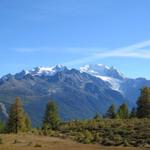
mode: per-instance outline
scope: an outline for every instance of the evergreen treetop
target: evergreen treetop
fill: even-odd
[[[23,108],[22,105],[21,101],[19,97],[16,97],[16,99],[14,103],[12,104],[10,109],[8,122],[7,127],[8,132],[16,133],[21,132],[27,131],[29,128],[27,127],[31,126],[29,121],[26,120],[30,120],[29,119],[25,113]]]
[[[53,101],[49,101],[51,102],[47,102],[49,103],[47,104],[44,118],[43,122],[43,126],[44,130],[45,128],[54,130],[57,129],[58,125],[60,121],[59,114],[58,113],[58,109],[56,103]]]
[[[141,94],[137,102],[137,117],[142,118],[150,118],[150,88],[149,87],[145,87],[141,90]]]
[[[117,118],[122,119],[127,119],[129,116],[129,112],[127,104],[124,104],[120,105],[120,106],[116,115]]]
[[[115,113],[116,109],[115,111],[115,105],[113,103],[108,109],[106,113],[106,118],[114,119],[116,116],[116,111]]]

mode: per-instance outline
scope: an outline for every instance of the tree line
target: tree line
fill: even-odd
[[[129,111],[128,106],[128,105],[124,103],[125,104],[120,105],[120,106],[116,112],[116,108],[114,104],[111,105],[108,109],[105,116],[107,118],[113,119],[117,118],[120,119],[137,118],[150,118],[150,88],[148,87],[143,87],[145,88],[141,89],[141,93],[140,96],[137,101],[137,105],[136,109],[134,106],[131,111],[131,112]]]
[[[122,104],[116,111],[116,106],[113,104],[109,107],[105,115],[104,114],[104,118],[117,119],[139,118],[150,118],[150,88],[148,87],[143,87],[145,88],[141,89],[141,93],[140,96],[137,101],[137,107],[132,109],[131,112],[129,110],[127,104]],[[10,133],[26,132],[31,130],[30,129],[32,128],[31,121],[29,117],[23,108],[21,101],[19,97],[17,97],[14,103],[11,105],[9,113],[9,117],[7,123],[6,122],[5,132]],[[60,117],[58,112],[58,108],[55,102],[53,101],[49,101],[46,107],[45,114],[44,113],[42,128],[43,132],[47,133],[49,129],[50,130],[57,130],[60,123]],[[100,114],[99,116],[98,114],[93,118],[96,119],[100,118]],[[0,122],[0,130],[3,125]]]

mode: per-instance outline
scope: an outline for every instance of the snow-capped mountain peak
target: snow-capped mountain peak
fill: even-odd
[[[118,70],[113,67],[109,67],[105,65],[101,64],[96,64],[92,65],[85,65],[85,66],[80,68],[80,72],[85,72],[93,76],[95,76],[106,82],[110,84],[110,87],[114,90],[120,91],[120,85],[122,81],[124,78],[124,77]]]
[[[113,90],[121,91],[120,90],[120,85],[121,83],[124,79],[123,75],[116,69],[113,67],[109,67],[105,65],[101,64],[92,64],[90,65],[85,65],[85,66],[80,68],[80,72],[84,72],[101,79],[102,80],[108,83]],[[52,76],[59,72],[61,72],[69,69],[66,66],[58,64],[59,65],[57,65],[50,67],[44,67],[42,66],[33,68],[32,70],[24,70],[19,73],[17,73],[14,75],[16,79],[20,79],[25,78],[23,77],[27,75],[36,76]],[[1,78],[2,81],[10,79],[10,78],[14,76],[10,74],[7,75]]]
[[[58,64],[58,65],[51,67],[44,67],[40,66],[42,67],[37,67],[31,70],[26,71],[26,74],[29,74],[33,76],[39,75],[40,76],[45,75],[46,76],[51,75],[49,76],[56,74],[58,72],[60,72],[68,68],[62,65]]]
[[[95,76],[105,76],[115,78],[120,80],[124,78],[122,74],[123,73],[121,73],[116,69],[113,67],[109,67],[105,65],[101,64],[95,64],[91,65],[85,65],[85,66],[80,68],[80,69],[81,72],[85,72]]]
[[[10,79],[14,77],[17,79],[21,79],[25,77],[23,76],[30,75],[34,77],[35,76],[52,76],[59,72],[61,72],[65,70],[69,70],[68,69],[66,66],[58,64],[59,65],[56,65],[51,67],[47,67],[39,66],[41,67],[36,67],[30,70],[22,70],[21,72],[14,74],[16,75],[8,74],[0,78],[1,81],[5,81]]]

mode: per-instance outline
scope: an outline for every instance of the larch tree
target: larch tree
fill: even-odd
[[[16,99],[14,103],[12,104],[10,109],[8,122],[7,124],[7,128],[8,132],[13,133],[24,132],[28,130],[31,125],[30,123],[32,123],[28,120],[30,120],[27,116],[22,106],[22,105],[21,101],[19,97],[16,97]]]
[[[129,117],[132,118],[136,118],[136,109],[137,108],[133,107],[130,113]]]
[[[123,119],[127,119],[129,117],[129,113],[128,106],[126,104],[122,104],[122,106],[121,104],[118,110],[116,116],[118,117],[116,118]]]
[[[141,90],[141,94],[137,102],[137,117],[140,118],[150,118],[150,88],[149,87],[145,87]]]
[[[113,119],[116,117],[116,113],[115,106],[113,103],[108,109],[106,113],[106,116],[104,117],[108,118]]]
[[[102,117],[99,113],[96,113],[93,119],[95,120],[99,120],[103,118]]]
[[[58,113],[58,109],[56,103],[53,101],[49,101],[51,102],[47,102],[49,103],[47,104],[44,118],[43,123],[43,129],[50,129],[54,130],[57,129],[58,126],[60,122],[60,118]]]

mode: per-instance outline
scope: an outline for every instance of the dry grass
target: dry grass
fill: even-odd
[[[0,150],[79,150],[77,149],[82,150],[149,150],[145,148],[133,148],[111,147],[102,147],[98,145],[94,145],[90,144],[86,145],[84,144],[80,144],[67,139],[62,139],[50,137],[40,136],[23,134],[15,135],[10,134],[12,135],[6,134],[8,135],[0,135],[0,139],[1,137],[3,141],[3,144],[0,144]]]

